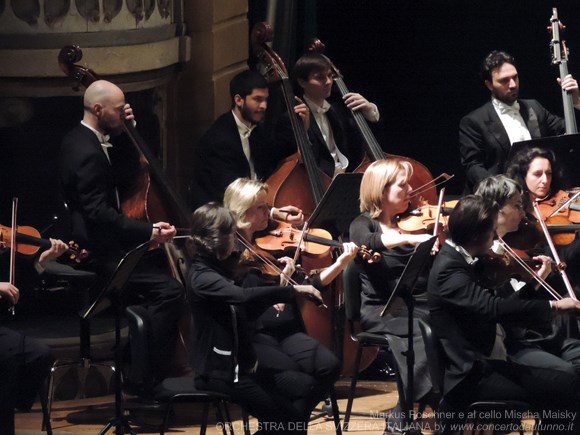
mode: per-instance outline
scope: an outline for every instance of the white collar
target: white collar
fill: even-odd
[[[256,126],[256,124],[253,124],[249,127],[240,120],[237,116],[233,110],[232,109],[232,114],[235,120],[240,136],[244,139],[248,138],[253,130]]]
[[[455,243],[450,239],[446,239],[445,242],[447,244],[453,248],[459,253],[460,253],[467,263],[468,265],[472,265],[476,263],[479,259],[476,257],[471,256],[462,246],[458,245]]]
[[[100,143],[104,146],[109,148],[113,146],[109,141],[110,140],[110,136],[109,135],[105,135],[83,121],[81,119],[81,124],[91,130],[97,137]]]
[[[312,100],[305,95],[303,96],[304,100],[312,111],[316,114],[320,115],[326,113],[331,107],[329,103],[325,100],[323,101],[323,105],[321,106],[318,105]]]

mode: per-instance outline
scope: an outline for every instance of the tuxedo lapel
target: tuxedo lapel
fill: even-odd
[[[489,133],[503,150],[507,155],[510,149],[510,141],[506,131],[491,102],[486,103],[486,119],[484,119],[484,123]]]
[[[531,138],[534,139],[540,138],[541,136],[538,119],[534,109],[525,102],[520,100],[520,113],[530,133]]]

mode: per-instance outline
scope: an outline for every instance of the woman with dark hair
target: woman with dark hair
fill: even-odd
[[[506,176],[514,180],[523,188],[523,205],[529,221],[537,222],[532,206],[534,201],[543,202],[550,202],[557,196],[566,196],[562,190],[563,182],[555,156],[551,151],[539,148],[530,148],[522,150],[513,156],[508,165],[506,172]],[[558,247],[558,253],[562,261],[567,264],[567,272],[573,286],[580,282],[580,240],[577,236],[570,244]],[[536,239],[540,241],[543,250],[550,255],[543,234],[539,234]],[[555,205],[560,201],[554,201]],[[562,210],[565,214],[567,209]]]
[[[445,355],[444,396],[439,409],[444,434],[455,432],[451,425],[459,423],[465,416],[465,409],[471,403],[477,401],[512,400],[529,402],[542,419],[540,433],[578,433],[568,418],[564,418],[565,411],[571,411],[574,418],[580,406],[578,378],[574,373],[528,366],[513,362],[506,353],[503,330],[498,323],[502,321],[523,324],[549,319],[554,312],[579,312],[580,302],[567,298],[556,301],[534,299],[535,285],[529,284],[505,298],[494,295],[492,291],[479,284],[474,270],[480,256],[486,255],[492,246],[497,229],[498,205],[477,195],[467,195],[461,199],[448,219],[448,237],[435,259],[428,279],[428,297],[431,327],[440,341]],[[545,260],[536,274],[544,277],[550,270],[549,263]]]
[[[533,201],[544,201],[549,199],[562,189],[562,185],[561,172],[556,165],[555,156],[551,150],[536,148],[532,148],[524,149],[513,156],[508,163],[506,171],[506,176],[517,182],[523,189],[524,197],[523,195],[524,206],[527,213],[533,213],[532,204]]]
[[[295,375],[295,385],[282,385],[276,381],[279,372],[262,368],[251,345],[251,320],[276,303],[287,303],[293,301],[296,295],[308,297],[318,304],[322,301],[319,291],[309,285],[276,285],[247,287],[236,285],[234,280],[241,275],[239,257],[234,254],[237,227],[234,213],[217,203],[209,203],[197,209],[193,215],[189,250],[192,262],[187,281],[187,287],[190,294],[193,319],[193,365],[196,375],[196,386],[201,389],[221,392],[231,395],[233,401],[239,404],[258,419],[260,433],[306,433],[310,410],[305,404],[304,392],[313,388],[312,379],[307,376]]]

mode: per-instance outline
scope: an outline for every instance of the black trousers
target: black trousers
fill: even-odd
[[[150,347],[151,351],[151,365],[154,376],[159,381],[170,375],[174,364],[175,354],[179,332],[178,327],[179,321],[187,306],[185,302],[185,292],[182,284],[171,276],[165,254],[160,248],[145,253],[131,275],[121,297],[121,304],[126,307],[132,305],[142,305],[147,309],[151,325]],[[109,257],[100,257],[95,263],[93,268],[101,278],[98,290],[107,283],[107,279],[113,274],[120,260],[117,255]]]
[[[445,396],[439,409],[439,421],[443,426],[443,434],[449,434],[454,432],[453,425],[461,425],[465,416],[465,410],[469,404],[478,401],[511,400],[527,402],[531,405],[532,411],[540,416],[541,420],[540,433],[547,434],[578,433],[579,426],[577,422],[580,402],[579,379],[573,372],[528,366],[508,361],[489,360],[487,361],[478,361],[476,366],[469,376]]]
[[[279,340],[266,334],[257,334],[254,341],[254,347],[258,356],[258,368],[256,373],[240,375],[237,382],[231,383],[219,380],[198,378],[196,384],[197,388],[223,392],[230,395],[234,401],[259,420],[258,430],[262,433],[271,433],[306,434],[311,411],[318,402],[323,399],[340,374],[341,363],[329,350],[312,338],[302,333],[296,333]]]
[[[50,348],[42,342],[28,337],[4,327],[0,327],[0,435],[14,435],[15,431],[14,422],[14,409],[29,411],[42,383],[49,374],[53,361]]]

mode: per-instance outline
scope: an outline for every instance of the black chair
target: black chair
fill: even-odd
[[[91,357],[91,339],[90,320],[83,318],[79,313],[79,358],[73,360],[59,359],[54,362],[49,379],[47,395],[47,407],[49,417],[52,407],[56,387],[62,379],[71,370],[75,370],[79,385],[75,399],[86,398],[86,383],[88,375],[94,370],[101,372],[105,371],[108,376],[108,383],[104,375],[106,392],[108,392],[114,369],[113,363],[103,362],[92,362]],[[77,300],[77,309],[81,312],[87,307],[90,301],[90,291],[97,281],[97,275],[93,272],[76,269],[68,265],[55,262],[49,262],[46,267],[44,273],[48,278],[57,280],[57,284],[63,284]]]
[[[135,395],[144,400],[140,403],[125,403],[125,409],[160,409],[163,413],[163,418],[160,428],[160,435],[163,435],[169,426],[169,420],[174,410],[174,404],[180,402],[203,403],[202,418],[200,433],[202,435],[206,434],[208,412],[210,403],[215,406],[218,419],[222,426],[223,434],[226,435],[226,430],[228,426],[232,435],[234,434],[228,407],[229,396],[219,393],[199,390],[195,388],[193,376],[188,377],[167,378],[155,386],[150,363],[149,350],[150,320],[146,309],[142,306],[135,305],[125,308],[129,331],[130,363],[124,367],[123,388],[125,392]]]
[[[472,435],[478,432],[483,433],[485,427],[493,427],[494,421],[498,421],[492,417],[499,415],[503,416],[511,413],[514,415],[525,415],[531,406],[526,402],[516,401],[479,401],[471,403],[464,414],[475,417],[470,419],[473,426]],[[419,325],[425,344],[425,348],[429,364],[429,370],[433,387],[432,392],[439,397],[438,404],[443,396],[443,382],[445,369],[444,362],[444,352],[438,339],[427,322],[423,319],[419,319]],[[519,424],[519,433],[523,435],[524,430],[520,421]],[[532,435],[538,433],[535,428],[539,424],[536,418],[534,429]]]
[[[352,408],[363,349],[366,347],[379,347],[390,351],[387,335],[383,334],[364,332],[352,333],[359,329],[361,301],[361,287],[359,275],[360,271],[360,266],[354,262],[348,265],[343,273],[345,313],[351,333],[351,338],[357,342],[357,349],[354,373],[351,379],[351,382],[343,426],[344,431],[348,431],[348,427],[351,415],[353,415]],[[370,414],[362,414],[368,417]]]

